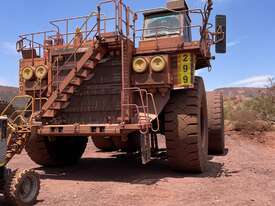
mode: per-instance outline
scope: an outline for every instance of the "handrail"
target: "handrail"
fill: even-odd
[[[56,33],[56,30],[49,30],[47,31],[37,32],[25,34],[20,34],[19,37],[21,41],[25,41],[23,40],[27,41],[32,44],[37,44],[40,47],[44,48],[44,45],[41,43],[35,41],[35,37],[41,35],[43,35],[44,40],[44,42],[47,36],[47,34],[54,33]],[[31,37],[31,39],[28,38]],[[33,45],[32,46],[33,49]]]
[[[16,96],[14,97],[13,98],[6,107],[1,113],[2,116],[5,115],[5,114],[7,111],[9,109],[16,99],[25,98],[30,99],[28,100],[33,100],[33,97],[28,95],[24,95],[20,96]]]
[[[142,134],[146,134],[150,131],[149,130],[147,123],[151,121],[150,120],[148,116],[148,113],[145,111],[148,111],[144,108],[146,108],[144,103],[143,94],[141,94],[145,91],[137,87],[133,87],[131,88],[124,88],[124,90],[132,90],[134,92],[138,92],[140,97],[141,105],[143,111],[145,116],[146,122],[146,127],[144,131],[141,127],[140,131]],[[122,104],[122,106],[125,106],[123,107],[130,105],[128,104]],[[138,111],[139,114],[140,112],[140,111],[137,105]],[[140,122],[140,116],[139,118],[139,124]]]
[[[79,29],[80,31],[83,30],[83,29],[90,19],[95,16],[95,14],[97,13],[93,12],[89,15],[88,16],[86,20],[81,26]],[[88,38],[88,37],[91,33],[95,27],[97,23],[96,23],[94,27],[92,28],[88,34],[86,34],[86,36],[85,40],[84,40],[85,42],[86,38]],[[67,47],[66,47],[67,49],[69,45],[74,42],[74,41],[76,37],[74,37],[71,41],[70,40],[68,44],[67,42]],[[83,41],[82,42],[83,44]]]
[[[46,34],[56,32],[56,30],[47,30],[49,31],[36,32],[24,34],[20,34],[19,37],[22,38],[29,36],[36,35]]]
[[[16,96],[13,98],[2,112],[1,114],[2,116],[6,115],[8,118],[8,126],[14,131],[17,129],[18,125],[16,122],[18,119],[21,119],[23,124],[21,124],[27,126],[29,125],[31,120],[32,120],[32,116],[34,111],[33,97],[28,95],[23,95],[21,96]],[[14,103],[17,99],[26,99],[23,109],[20,109],[16,110],[11,114],[6,114],[7,111],[12,107]],[[28,120],[25,119],[25,114],[29,112],[31,112],[31,115],[30,115]],[[32,109],[29,109],[30,108]],[[16,114],[17,113],[19,114]]]
[[[96,31],[94,31],[97,26],[97,22],[89,31],[90,32],[86,32],[86,34],[85,38],[82,39],[80,43],[74,51],[62,65],[61,67],[62,67],[69,63],[73,57],[75,57],[76,54],[79,49],[81,48],[92,32],[94,32]],[[81,31],[87,24],[90,19],[95,16],[95,13],[93,11],[86,19],[84,23],[81,25],[80,30]],[[76,37],[76,36],[69,42],[68,42],[65,48],[69,48],[70,45],[75,41]],[[57,65],[57,74],[54,76],[58,78],[60,72],[59,67],[59,65]],[[52,86],[52,82],[49,82],[47,87]],[[59,82],[57,78],[58,83],[57,87],[59,90]],[[97,31],[96,33],[93,37],[93,39],[94,39],[97,33]],[[58,61],[54,60],[56,61],[54,62],[58,64]],[[75,63],[76,65],[76,62]]]
[[[153,127],[151,128],[153,132],[158,132],[160,129],[160,124],[158,114],[156,107],[156,105],[154,97],[152,93],[148,93],[148,94],[151,98],[151,99],[153,106],[154,112],[156,116],[157,123],[157,127],[155,130]]]
[[[68,19],[68,21],[72,20],[85,19],[89,17],[89,15],[85,15],[87,16],[83,16],[71,17],[67,18],[57,19],[49,21],[49,23],[53,25],[54,26],[58,27],[59,26],[55,25],[55,23],[62,22],[66,22]]]
[[[96,23],[93,28],[89,31],[85,38],[80,42],[80,44],[69,57],[63,64],[61,67],[62,67],[69,63],[72,58],[75,57],[76,54],[78,50],[82,47],[84,42],[88,39],[89,35],[93,32],[97,25],[97,23]],[[95,38],[96,34],[93,36],[93,40]],[[57,71],[58,74],[56,75],[58,75],[60,71]],[[59,83],[58,86],[59,88]]]
[[[141,106],[136,105],[138,104],[122,104],[123,107],[130,106],[136,107],[138,113],[140,113],[140,108],[141,108],[145,116],[146,123],[149,123],[150,121],[151,126],[151,130],[154,132],[158,132],[160,128],[159,118],[158,115],[156,105],[153,94],[149,93],[146,89],[142,89],[138,87],[134,87],[130,88],[123,88],[126,90],[131,90],[134,92],[138,92],[140,97],[141,105]],[[154,112],[156,117],[157,123],[157,127],[156,129],[152,127],[151,119],[149,115],[149,98],[147,97],[150,97],[152,102]],[[143,134],[145,134],[149,132],[149,129],[147,125],[145,130],[140,129],[142,130],[139,131]],[[146,105],[143,98],[143,92],[145,95],[146,100]],[[138,120],[139,124],[141,122],[139,114],[138,115]]]

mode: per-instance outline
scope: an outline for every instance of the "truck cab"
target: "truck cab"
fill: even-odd
[[[176,7],[167,7],[167,9],[156,9],[149,11],[143,13],[144,17],[143,32],[142,39],[144,40],[158,37],[159,38],[164,37],[162,38],[167,38],[175,36],[181,36],[183,39],[183,41],[189,42],[192,40],[190,24],[191,24],[191,20],[188,11],[188,7],[186,3]]]

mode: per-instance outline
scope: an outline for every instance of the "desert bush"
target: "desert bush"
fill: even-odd
[[[275,104],[273,101],[273,100],[272,96],[262,95],[261,96],[253,98],[252,99],[245,102],[244,105],[249,111],[254,111],[257,115],[257,119],[263,120],[266,121],[275,121]]]
[[[231,111],[229,115],[226,117],[229,117],[229,119],[228,119],[231,123],[231,129],[238,131],[250,132],[254,132],[259,131],[259,132],[268,131],[271,129],[272,125],[269,121],[265,121],[260,119],[258,116],[259,116],[257,112],[252,110],[248,110],[242,105],[237,107],[238,109]]]
[[[272,79],[268,88],[263,92],[257,96],[241,100],[235,99],[231,99],[226,101],[224,106],[225,118],[231,122],[232,129],[239,131],[252,131],[250,132],[259,131],[267,131],[272,129],[275,121],[275,84]]]

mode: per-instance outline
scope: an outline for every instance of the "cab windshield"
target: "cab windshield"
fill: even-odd
[[[180,34],[181,29],[180,28],[180,15],[178,14],[173,13],[170,13],[166,14],[160,14],[150,15],[145,17],[144,30],[144,35],[143,33],[144,38],[146,38],[156,36],[162,36],[169,35]]]

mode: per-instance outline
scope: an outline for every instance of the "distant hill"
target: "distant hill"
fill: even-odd
[[[18,88],[16,87],[0,86],[0,98],[6,101],[8,101],[18,94]]]
[[[266,89],[264,88],[256,88],[238,87],[232,87],[230,88],[220,88],[215,90],[215,91],[222,92],[226,98],[239,97],[253,97],[257,96],[262,93],[265,92]]]

